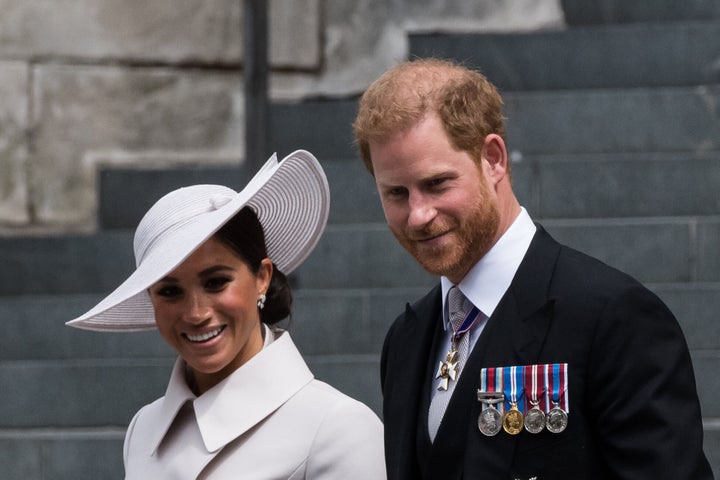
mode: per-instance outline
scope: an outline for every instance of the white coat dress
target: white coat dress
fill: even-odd
[[[266,343],[262,350],[223,381],[198,397],[188,388],[185,378],[185,364],[180,358],[176,361],[165,396],[142,408],[131,421],[125,438],[124,457],[126,480],[176,480],[184,479],[237,480],[301,480],[385,480],[385,471],[382,424],[376,415],[366,406],[314,378],[287,332],[273,333],[266,329]]]

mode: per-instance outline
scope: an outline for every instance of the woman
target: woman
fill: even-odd
[[[148,211],[135,232],[134,246],[137,269],[126,281],[90,311],[67,324],[75,327],[103,331],[129,331],[157,328],[165,341],[179,353],[165,396],[142,408],[129,424],[124,447],[125,479],[385,479],[381,422],[369,408],[314,378],[287,333],[272,326],[290,315],[291,294],[285,275],[297,267],[315,246],[325,226],[329,207],[329,192],[326,178],[316,159],[306,151],[296,151],[280,162],[273,156],[241,192],[215,185],[199,185],[178,189],[164,196]]]

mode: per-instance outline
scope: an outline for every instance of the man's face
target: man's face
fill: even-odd
[[[431,274],[447,276],[451,281],[458,283],[495,242],[499,223],[499,214],[496,195],[486,171],[488,164],[483,160],[481,168],[468,153],[455,150],[451,145],[438,117],[432,114],[410,129],[392,136],[385,142],[369,142],[376,183],[389,227],[402,246],[411,253],[422,267]]]

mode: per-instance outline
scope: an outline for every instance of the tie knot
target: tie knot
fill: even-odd
[[[467,312],[466,311],[465,304],[466,298],[457,286],[450,287],[448,294],[449,319],[453,329],[453,332],[457,332],[461,326],[466,317]]]

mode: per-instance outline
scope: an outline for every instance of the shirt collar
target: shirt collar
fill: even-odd
[[[528,249],[536,230],[534,223],[525,209],[521,206],[521,212],[508,229],[483,257],[476,263],[458,285],[461,291],[486,317],[490,317],[510,285],[520,264]],[[449,321],[446,303],[447,292],[454,285],[450,280],[443,276],[441,280],[444,326],[447,330]]]

